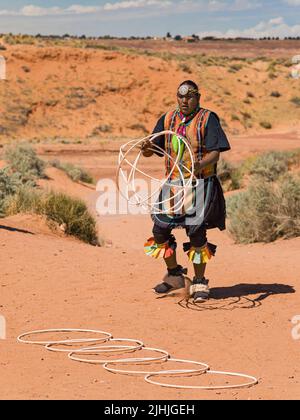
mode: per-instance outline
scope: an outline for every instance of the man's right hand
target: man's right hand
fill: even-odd
[[[144,157],[150,157],[152,156],[154,152],[151,150],[150,150],[153,146],[150,140],[146,140],[142,143],[141,148],[141,150]]]

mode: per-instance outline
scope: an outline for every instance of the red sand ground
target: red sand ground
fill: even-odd
[[[106,247],[96,248],[51,232],[38,217],[19,215],[0,220],[1,297],[0,312],[7,319],[7,341],[0,341],[0,356],[2,371],[0,379],[1,399],[57,399],[61,398],[74,399],[224,399],[298,399],[300,395],[299,341],[293,340],[291,319],[300,313],[299,300],[299,257],[300,238],[279,241],[270,244],[236,245],[226,232],[210,231],[209,240],[219,245],[217,256],[209,265],[207,274],[210,279],[213,297],[210,303],[188,308],[184,306],[184,290],[159,300],[150,289],[161,279],[164,269],[163,264],[144,256],[142,246],[145,239],[151,235],[151,222],[148,216],[118,216],[98,218],[99,234],[107,240]],[[204,361],[215,369],[242,372],[259,377],[259,385],[251,389],[216,392],[168,389],[146,384],[142,378],[110,374],[98,366],[75,363],[67,359],[65,355],[51,353],[39,347],[18,344],[15,339],[20,333],[34,329],[63,327],[104,329],[115,336],[141,339],[149,346],[166,349],[175,357]],[[99,150],[92,155],[86,154],[81,150],[77,153],[48,146],[48,153],[44,149],[43,157],[57,154],[60,158],[82,164],[100,178],[114,176],[116,154],[108,154],[101,158]],[[48,171],[51,180],[42,183],[72,193],[85,199],[93,211],[97,194],[89,188],[73,183],[55,168]],[[269,148],[270,142],[246,139],[231,139],[235,149],[227,156],[235,160],[257,151]],[[285,148],[292,148],[299,143],[299,138],[291,133],[286,139]],[[186,257],[180,249],[179,256],[181,264],[186,264]],[[179,230],[176,234],[180,244],[184,238],[184,233]],[[272,148],[279,146],[279,135],[272,143]],[[195,378],[189,384],[195,384]]]
[[[0,141],[7,141],[25,139],[54,139],[58,142],[62,139],[111,138],[135,137],[150,132],[157,117],[176,106],[175,88],[184,80],[193,78],[200,86],[202,106],[215,111],[220,117],[227,131],[232,134],[251,134],[256,133],[260,136],[269,132],[260,125],[270,124],[276,130],[299,130],[300,109],[296,102],[300,92],[299,81],[291,77],[292,57],[299,53],[299,42],[263,42],[259,43],[205,42],[196,44],[149,42],[120,42],[118,51],[105,51],[101,42],[97,44],[99,48],[74,48],[67,44],[63,46],[27,45],[6,45],[6,50],[1,52],[7,61],[7,80],[0,83]],[[152,55],[165,51],[174,53],[171,58]],[[256,59],[252,62],[245,61],[246,57]],[[197,54],[193,59],[190,54]]]

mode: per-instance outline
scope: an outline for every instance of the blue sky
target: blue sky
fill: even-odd
[[[131,0],[4,0],[0,0],[0,32],[26,33],[33,34],[63,34],[67,33],[77,35],[85,34],[91,36],[97,36],[107,34],[117,36],[147,36],[161,36],[167,33],[186,35],[195,33],[201,36],[213,35],[226,37],[235,36],[300,36],[300,0]]]

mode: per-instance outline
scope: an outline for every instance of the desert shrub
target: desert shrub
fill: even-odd
[[[240,121],[239,115],[238,117],[236,114],[232,114],[231,119],[233,121]]]
[[[179,63],[178,67],[180,71],[181,69],[182,71],[187,73],[190,74],[192,73],[192,69],[191,68],[188,64],[184,63]]]
[[[98,134],[105,133],[111,133],[112,131],[112,126],[108,124],[102,124],[94,128],[91,134],[93,136],[100,135]]]
[[[81,200],[67,196],[66,194],[53,192],[45,193],[26,186],[23,186],[17,190],[15,194],[7,197],[6,202],[6,214],[16,214],[21,212],[26,213],[32,213],[46,216],[47,220],[54,222],[63,227],[64,232],[68,235],[72,235],[85,242],[94,245],[99,245],[96,229],[96,222],[89,212],[85,203]]]
[[[242,117],[243,115],[244,120],[248,120],[252,118],[251,114],[250,114],[247,112],[241,112]]]
[[[22,185],[16,190],[14,194],[7,196],[5,204],[5,209],[6,215],[12,215],[20,213],[28,213],[41,214],[43,213],[42,208],[42,197],[43,193],[27,185]]]
[[[239,71],[243,68],[243,65],[241,64],[235,63],[237,64],[231,64],[229,67],[228,72],[233,73],[235,73]]]
[[[218,163],[218,176],[222,184],[222,186],[225,192],[235,190],[241,188],[242,184],[242,173],[239,167],[233,165],[229,162],[227,160],[221,159]]]
[[[140,131],[146,134],[148,133],[148,131],[146,127],[143,124],[137,123],[135,124],[134,124],[128,127],[129,129],[134,130]]]
[[[46,195],[43,201],[43,212],[47,218],[63,226],[66,234],[74,236],[87,243],[97,245],[98,243],[96,228],[96,221],[90,214],[85,203],[81,200],[70,197],[62,193],[51,192]]]
[[[295,105],[300,107],[300,97],[295,96],[291,99],[291,103],[293,103]]]
[[[278,77],[276,73],[272,71],[271,70],[268,74],[269,79],[273,80],[277,78]]]
[[[24,65],[23,67],[22,65],[22,69],[25,73],[29,73],[31,71],[30,67]]]
[[[295,152],[285,152],[274,151],[265,153],[253,159],[248,165],[248,173],[251,175],[255,175],[262,178],[267,181],[274,181],[278,179],[280,175],[288,171],[289,167],[293,162],[295,158]]]
[[[41,178],[45,177],[45,162],[38,158],[35,151],[28,145],[18,145],[18,146],[6,148],[5,152],[4,157],[8,164],[11,171],[15,173],[19,174],[24,183],[31,181],[37,178]]]
[[[266,121],[262,121],[261,123],[260,121],[260,126],[263,128],[268,129],[272,129],[272,125],[271,123]]]
[[[277,91],[272,91],[274,92],[271,92],[270,96],[276,98],[277,98],[281,97],[281,93]]]
[[[0,217],[5,217],[6,201],[7,197],[11,196],[11,195],[15,194],[18,189],[22,184],[21,180],[17,174],[10,174],[8,168],[5,168],[0,170]]]
[[[232,196],[227,199],[227,212],[230,220],[229,229],[237,243],[271,242],[281,237],[286,238],[294,237],[300,235],[300,178],[286,174],[279,180],[278,184],[267,182],[260,178],[255,178],[250,185],[247,191]]]
[[[79,181],[87,183],[93,184],[94,182],[93,178],[85,171],[81,168],[77,166],[70,163],[62,163],[57,160],[51,161],[51,165],[65,172],[72,180],[76,182]]]

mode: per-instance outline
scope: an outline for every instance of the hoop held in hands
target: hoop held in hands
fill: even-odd
[[[132,205],[144,207],[161,214],[162,210],[157,206],[168,203],[183,194],[183,195],[176,204],[167,210],[170,211],[179,212],[184,206],[187,189],[198,185],[199,181],[195,176],[195,160],[193,151],[187,139],[172,131],[168,130],[156,133],[139,140],[133,140],[120,147],[119,162],[117,173],[117,187],[123,197]],[[155,146],[155,151],[160,151],[173,162],[173,167],[165,180],[159,180],[147,174],[137,167],[139,160],[142,155],[142,149],[140,151],[132,164],[127,158],[128,155],[134,148],[139,146],[147,140],[152,141],[156,138],[163,135],[178,135],[185,145],[186,150],[188,151],[191,163],[191,169],[187,168],[184,164],[180,163],[180,147],[178,150],[176,160],[163,149],[156,145]],[[143,199],[137,192],[135,180],[135,176],[136,172],[150,179],[155,181],[161,185],[150,195]],[[153,204],[150,200],[162,190],[165,186],[177,188],[178,192],[173,196],[165,200],[157,201]],[[170,183],[170,179],[175,169],[176,167],[179,173],[181,185]],[[127,178],[124,172],[122,166],[125,161],[131,168],[129,176]],[[121,175],[126,186],[126,193],[124,194],[120,187],[119,179]],[[133,202],[129,195],[129,188],[131,187],[135,201]],[[184,178],[183,169],[189,174],[188,178]],[[196,181],[196,184],[192,184]]]

